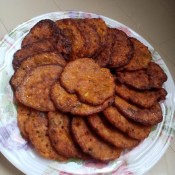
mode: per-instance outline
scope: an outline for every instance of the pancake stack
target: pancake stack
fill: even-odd
[[[48,19],[42,20],[34,25],[22,41],[20,49],[14,53],[14,58],[12,63],[15,71],[10,81],[17,103],[17,118],[20,131],[24,139],[31,143],[38,154],[47,159],[51,159],[61,161],[65,161],[71,158],[78,158],[83,160],[94,159],[100,161],[110,161],[118,158],[125,149],[131,150],[147,137],[154,126],[161,122],[163,118],[160,104],[166,97],[167,93],[162,84],[167,80],[167,76],[159,65],[152,61],[152,55],[145,45],[135,38],[127,36],[127,34],[116,28],[111,28],[106,25],[104,21],[100,18],[74,19],[69,18],[55,21]]]

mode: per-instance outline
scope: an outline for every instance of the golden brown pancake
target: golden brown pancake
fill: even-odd
[[[157,90],[150,90],[140,91],[133,89],[130,87],[123,84],[117,83],[116,84],[115,90],[117,95],[125,99],[126,101],[131,102],[140,107],[147,108],[149,108],[154,105],[159,101],[161,100],[165,100],[165,98],[167,94],[166,90],[162,88]]]
[[[61,84],[68,92],[77,94],[80,100],[80,101],[94,105],[100,105],[109,98],[113,96],[115,87],[114,80],[113,76],[108,69],[104,68],[100,68],[98,64],[95,63],[93,59],[87,58],[81,58],[83,59],[78,59],[74,61],[68,63],[65,67],[61,75],[60,80]]]
[[[159,65],[154,62],[150,62],[148,67],[147,70],[147,75],[149,76],[150,80],[150,86],[154,88],[161,88],[164,82],[167,81],[167,76],[164,71]]]
[[[51,89],[51,98],[53,101],[57,109],[58,108],[60,111],[65,112],[69,112],[75,115],[79,115],[84,116],[90,115],[101,111],[107,107],[112,103],[114,98],[110,98],[103,103],[102,105],[94,106],[87,104],[81,102],[78,98],[76,94],[72,94],[68,93],[63,87],[62,88],[59,82],[55,82]]]
[[[22,47],[26,46],[27,45],[31,44],[40,40],[48,38],[56,38],[59,33],[59,31],[54,21],[53,21],[49,19],[46,19],[42,20],[37,23],[31,28],[29,32],[22,41]]]
[[[25,129],[25,124],[29,117],[30,117],[33,110],[33,109],[27,107],[19,103],[17,107],[17,119],[18,125],[20,132],[24,139],[28,140],[28,135]]]
[[[70,38],[66,35],[66,31],[61,30],[58,36],[57,35],[56,47],[57,51],[67,60],[69,60],[72,50],[72,42],[71,38]]]
[[[127,134],[132,138],[139,140],[143,140],[144,139],[148,136],[151,131],[152,126],[145,126],[141,124],[134,121],[130,120],[123,115],[118,111],[116,107],[112,106],[106,108],[103,112],[105,118],[114,126],[118,129]]]
[[[77,26],[79,30],[80,31],[82,36],[83,36],[85,44],[84,47],[81,52],[80,57],[87,57],[91,58],[99,49],[100,45],[100,39],[97,32],[96,31],[90,24],[83,19],[78,19],[74,21],[77,23]]]
[[[99,65],[101,67],[106,67],[108,64],[110,60],[113,46],[115,42],[115,31],[113,29],[109,28],[107,28],[107,34],[105,42],[105,46],[104,47],[98,55],[96,55],[95,60]]]
[[[72,133],[76,141],[79,145],[83,151],[91,156],[95,159],[102,161],[108,161],[113,160],[119,157],[121,153],[122,149],[114,147],[101,140],[97,137],[94,134],[89,127],[87,127],[85,120],[81,117],[73,117],[71,127]]]
[[[20,66],[16,71],[12,77],[10,82],[13,88],[15,89],[20,85],[24,78],[27,73],[34,68],[40,66],[50,64],[57,64],[63,67],[66,65],[66,62],[63,57],[56,52],[45,52],[29,57],[22,62]]]
[[[103,49],[103,45],[104,46],[107,34],[108,27],[107,26],[102,18],[88,18],[84,19],[86,22],[87,23],[93,27],[95,29],[99,36],[100,40],[100,45]]]
[[[120,112],[126,117],[132,120],[140,123],[144,125],[154,125],[160,123],[162,120],[163,119],[162,112],[161,108],[158,102],[155,105],[148,109],[143,109],[138,107],[134,105],[129,103],[121,98],[117,96],[115,98],[115,105]]]
[[[153,62],[150,62],[147,69],[146,70],[130,71],[116,72],[116,76],[117,78],[120,82],[128,85],[139,90],[148,90],[154,88],[161,88],[163,84],[167,79],[167,75],[166,75],[161,67],[157,64]]]
[[[75,144],[70,132],[70,124],[71,116],[62,113],[58,111],[56,112],[50,112],[48,113],[49,125],[48,134],[49,132],[49,137],[51,141],[53,146],[57,152],[65,157],[70,158],[82,158],[82,155],[76,144]]]
[[[33,108],[37,110],[44,111],[54,111],[55,109],[55,107],[53,103],[50,98],[50,88],[53,83],[58,79],[63,68],[58,65],[46,65],[44,66],[40,66],[36,68],[32,69],[32,71],[26,75],[23,81],[18,87],[15,93],[15,95],[18,101],[23,104],[29,107]]]
[[[73,60],[77,58],[78,56],[79,58],[79,54],[83,48],[85,43],[84,40],[83,36],[82,36],[80,31],[79,30],[75,21],[69,18],[65,19],[57,20],[56,23],[57,27],[62,31],[63,31],[66,37],[70,38],[72,46],[71,50],[70,59],[71,60]]]
[[[90,125],[95,133],[101,137],[103,139],[113,145],[120,148],[131,148],[135,146],[139,143],[138,140],[131,138],[123,133],[119,130],[113,127],[105,120],[103,115],[95,114],[96,115],[92,115],[88,117],[87,116],[87,120]]]
[[[13,67],[15,70],[18,69],[21,64],[21,62],[27,58],[43,52],[50,51],[54,51],[55,49],[55,41],[52,39],[45,39],[38,41],[34,43],[27,45],[21,49],[16,51],[14,54],[14,58],[12,62],[13,66]]]
[[[121,67],[129,63],[130,60],[132,56],[133,52],[133,47],[131,42],[127,35],[122,31],[117,29],[110,29],[113,30],[115,35],[114,39],[114,43],[112,47],[109,63],[108,61],[108,67],[117,68]]]
[[[134,48],[134,52],[129,63],[120,69],[120,70],[122,69],[123,71],[123,69],[128,71],[132,71],[144,69],[148,67],[148,65],[150,62],[152,58],[151,54],[147,47],[145,45],[135,38],[131,38],[133,37],[129,38],[133,44]]]
[[[54,149],[51,144],[50,140],[48,136],[48,120],[45,113],[39,112],[40,111],[36,111],[32,113],[28,119],[25,124],[25,128],[31,142],[34,147],[35,150],[42,156],[48,159],[52,159],[62,161],[66,160],[66,158],[58,154]]]

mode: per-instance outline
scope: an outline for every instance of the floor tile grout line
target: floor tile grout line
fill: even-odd
[[[7,28],[4,24],[1,18],[0,21],[0,22],[4,28],[7,33],[8,33],[8,29]]]
[[[62,11],[62,8],[54,1],[56,0],[52,0],[52,1],[58,9]]]
[[[175,153],[175,151],[170,144],[169,148]]]

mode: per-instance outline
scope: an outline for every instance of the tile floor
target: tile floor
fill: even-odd
[[[43,0],[12,0],[14,1],[6,0],[0,0],[0,40],[7,33],[11,31],[15,27],[21,23],[31,18],[44,13],[59,11],[72,10],[76,10],[95,13],[103,15],[118,21],[126,25],[134,30],[150,42],[153,46],[159,53],[162,57],[167,65],[175,81],[175,0],[131,0],[81,0],[49,0],[51,1]],[[174,168],[175,156],[175,139],[173,139],[170,146],[165,154],[162,158],[146,175],[174,175],[175,167]],[[7,175],[21,175],[23,174],[12,165],[0,154],[0,174]]]

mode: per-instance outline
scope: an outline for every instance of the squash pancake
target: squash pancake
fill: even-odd
[[[115,90],[117,95],[125,99],[126,101],[131,102],[140,107],[147,108],[149,108],[154,105],[159,101],[161,100],[165,100],[165,98],[167,94],[166,90],[162,88],[157,90],[150,90],[140,91],[133,89],[130,87],[123,84],[117,83],[116,84]]]
[[[98,55],[97,54],[94,60],[98,63],[100,67],[106,67],[108,64],[110,60],[112,52],[112,48],[115,42],[115,31],[113,29],[109,28],[107,30],[107,34],[105,42],[105,46]]]
[[[87,18],[83,20],[87,21],[85,22],[87,23],[93,27],[95,29],[99,36],[100,40],[100,45],[103,49],[104,46],[107,34],[108,27],[107,26],[103,20],[104,19],[98,18]]]
[[[145,126],[141,124],[134,121],[130,120],[123,115],[118,111],[116,107],[112,106],[106,108],[103,112],[105,118],[115,127],[121,131],[127,134],[132,138],[139,140],[143,140],[144,139],[148,136],[151,131],[152,126]]]
[[[64,114],[58,111],[56,112],[50,112],[48,113],[49,125],[49,129],[48,131],[50,140],[51,140],[53,146],[57,152],[65,157],[70,158],[83,158],[83,152],[81,155],[81,152],[75,143],[71,135],[70,130],[70,124],[71,116],[68,116],[68,114]]]
[[[69,18],[65,19],[57,20],[56,23],[57,27],[62,31],[63,31],[66,37],[70,38],[72,46],[71,50],[70,59],[71,60],[73,60],[80,56],[79,54],[80,54],[82,49],[83,49],[85,43],[84,40],[83,36],[82,36],[80,31],[79,30],[75,21]]]
[[[62,56],[55,52],[45,52],[29,57],[22,62],[20,66],[16,71],[12,77],[10,82],[13,88],[15,89],[20,85],[24,78],[27,73],[34,68],[40,66],[50,64],[57,64],[63,67],[66,65],[66,62]]]
[[[116,76],[117,78],[120,82],[128,85],[139,90],[148,90],[154,88],[158,88],[158,89],[162,87],[163,83],[167,80],[167,76],[164,72],[162,68],[157,64],[153,62],[150,62],[147,69],[146,70],[130,71],[116,72]]]
[[[89,58],[81,58],[83,59],[78,59],[68,63],[65,67],[61,75],[60,80],[61,84],[68,92],[72,93],[76,93],[81,101],[92,105],[101,105],[106,100],[114,95],[114,91],[115,85],[113,76],[108,69],[104,68],[100,68],[98,64],[94,62],[95,61]]]
[[[29,117],[30,117],[33,110],[33,109],[27,107],[19,103],[17,107],[17,120],[19,129],[21,134],[24,139],[28,140],[28,135],[25,129],[25,124]]]
[[[86,124],[85,120],[81,117],[73,117],[71,127],[72,133],[76,141],[79,145],[83,151],[91,156],[95,159],[102,161],[108,161],[113,160],[119,157],[121,153],[122,149],[112,146],[101,140],[97,137],[94,134],[89,128]]]
[[[81,51],[81,55],[78,56],[83,57],[88,57],[90,58],[99,50],[100,46],[100,39],[98,35],[98,34],[95,29],[84,20],[82,19],[78,19],[74,21],[77,23],[77,26],[79,30],[80,31],[82,36],[83,36],[85,44],[83,50]]]
[[[123,69],[128,71],[132,71],[139,70],[147,68],[152,58],[151,52],[147,49],[149,48],[145,46],[145,45],[135,38],[129,38],[131,42],[132,42],[134,47],[134,51],[130,61],[128,64],[122,67],[118,70],[123,70]]]
[[[32,69],[32,71],[28,73],[25,77],[23,81],[20,85],[16,90],[15,95],[18,101],[23,104],[29,107],[33,108],[37,110],[44,111],[54,111],[55,109],[55,107],[53,103],[50,98],[50,89],[52,84],[58,79],[62,69],[63,68],[58,65],[47,65],[43,66],[40,66],[36,68]]]
[[[25,124],[25,128],[27,133],[28,133],[29,139],[34,147],[35,150],[42,156],[48,159],[59,160],[57,161],[62,161],[66,160],[66,158],[58,154],[54,149],[51,144],[50,140],[48,136],[48,120],[45,113],[43,113],[39,111],[36,111],[32,113],[32,114],[28,119]]]
[[[135,146],[139,143],[138,140],[131,138],[115,128],[114,128],[104,119],[103,115],[97,114],[93,115],[92,115],[88,117],[87,116],[87,120],[95,133],[101,137],[101,138],[115,146],[121,148],[131,148]]]
[[[15,52],[14,54],[14,58],[12,62],[13,66],[13,67],[15,70],[18,69],[24,59],[25,60],[27,58],[43,52],[50,51],[54,51],[55,49],[55,43],[53,39],[45,39],[38,41],[34,43],[27,45],[21,49]]]
[[[54,21],[53,21],[49,19],[45,19],[43,20],[42,20],[37,23],[32,27],[27,35],[26,35],[22,41],[22,47],[26,46],[27,45],[31,44],[40,40],[48,38],[53,38],[57,37],[57,36],[59,33],[59,31]]]
[[[53,101],[55,105],[60,111],[65,112],[69,112],[75,115],[79,115],[84,116],[90,115],[101,111],[107,107],[112,103],[114,98],[110,98],[105,101],[102,105],[94,106],[80,102],[76,94],[71,94],[66,91],[59,83],[60,82],[55,82],[51,89],[51,98]]]
[[[155,105],[148,109],[143,109],[131,104],[127,102],[121,98],[117,96],[115,98],[115,105],[120,112],[128,118],[132,120],[140,123],[144,125],[154,125],[160,123],[162,120],[163,119],[162,112],[161,108],[158,102]]]
[[[130,40],[126,34],[122,31],[117,29],[110,29],[113,30],[115,35],[114,42],[111,52],[110,59],[108,63],[108,67],[115,68],[121,67],[129,63],[130,60],[132,56],[133,52],[133,46]]]

